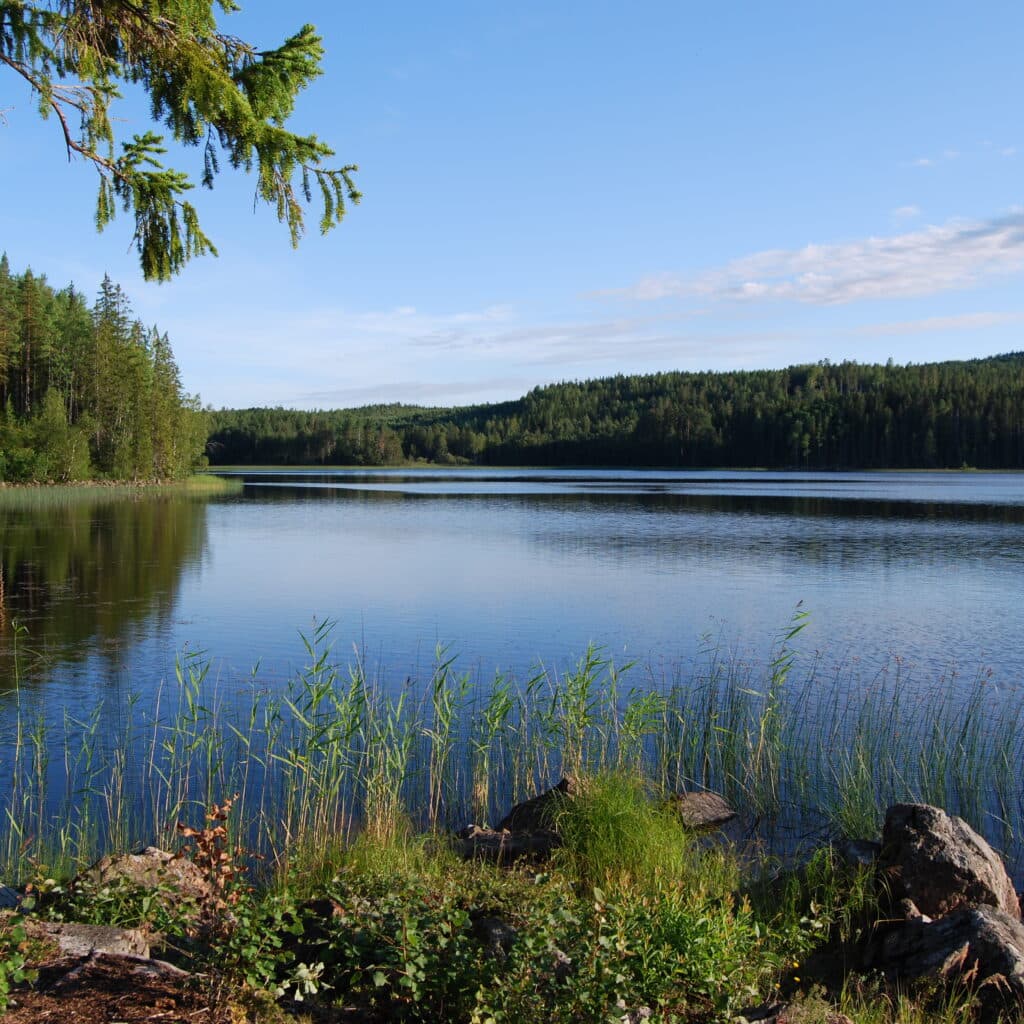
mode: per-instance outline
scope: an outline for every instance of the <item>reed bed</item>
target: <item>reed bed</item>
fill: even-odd
[[[241,492],[244,486],[243,480],[217,476],[211,473],[199,473],[181,480],[161,482],[95,481],[61,485],[43,484],[0,485],[0,511],[46,511],[84,502],[119,501],[126,497],[139,498],[155,495],[210,497]]]
[[[948,677],[925,687],[898,660],[866,680],[852,663],[826,670],[824,658],[799,650],[803,616],[798,612],[762,666],[711,647],[688,672],[659,675],[638,665],[616,666],[599,647],[589,648],[570,672],[537,671],[527,679],[472,679],[446,650],[438,649],[431,678],[395,686],[369,676],[359,661],[342,668],[333,661],[330,622],[303,638],[306,667],[278,691],[263,687],[257,672],[240,687],[210,678],[209,662],[197,656],[180,659],[173,680],[149,703],[134,695],[118,708],[102,702],[54,728],[28,693],[16,685],[0,730],[0,810],[7,826],[0,835],[3,880],[14,883],[41,865],[64,872],[103,853],[149,843],[174,847],[176,823],[199,824],[206,808],[233,795],[231,831],[271,876],[365,834],[384,839],[403,829],[439,830],[499,820],[509,805],[551,785],[564,774],[630,773],[661,794],[706,787],[725,794],[767,850],[786,856],[830,836],[876,837],[886,805],[903,800],[932,802],[964,817],[1005,855],[1018,876],[1022,865],[1022,796],[1016,769],[1024,760],[1021,693],[998,688],[985,672],[968,681]]]

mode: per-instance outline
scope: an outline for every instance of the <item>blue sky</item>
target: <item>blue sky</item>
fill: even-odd
[[[93,226],[95,172],[66,160],[56,122],[40,122],[30,96],[9,76],[0,95],[0,243],[12,262],[93,294],[106,271],[125,288],[139,317],[169,332],[186,387],[211,405],[353,406],[382,400],[454,405],[516,397],[538,384],[624,372],[775,367],[818,359],[909,362],[980,356],[1024,348],[1024,66],[1020,59],[1024,6],[1017,3],[801,3],[581,2],[337,4],[328,0],[243,1],[243,12],[224,19],[223,28],[263,46],[276,44],[306,21],[316,24],[328,47],[323,74],[298,101],[293,127],[329,140],[342,162],[357,162],[364,202],[328,237],[312,231],[295,252],[269,208],[253,208],[253,180],[228,172],[193,198],[221,256],[195,261],[171,284],[143,283],[123,216],[99,236]],[[130,98],[117,113],[124,132],[143,131],[145,107]]]

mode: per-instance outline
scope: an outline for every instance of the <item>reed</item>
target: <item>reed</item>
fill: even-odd
[[[244,485],[241,479],[217,476],[211,473],[200,473],[182,480],[163,482],[90,482],[74,485],[0,485],[0,510],[25,511],[45,511],[74,504],[121,501],[128,497],[139,499],[152,496],[184,496],[207,497],[240,493]]]
[[[16,680],[0,730],[0,813],[7,825],[0,851],[0,868],[8,880],[26,876],[32,862],[71,865],[145,841],[173,845],[175,824],[201,822],[205,808],[233,796],[230,826],[275,874],[347,844],[361,831],[383,843],[422,828],[434,830],[499,819],[512,802],[533,795],[567,773],[592,776],[611,771],[635,778],[659,795],[693,787],[720,790],[757,828],[767,847],[789,853],[800,841],[829,834],[876,836],[886,805],[897,800],[929,800],[963,816],[1020,868],[1023,813],[1016,769],[1024,756],[1021,694],[999,689],[985,672],[967,682],[942,677],[930,687],[911,677],[899,662],[866,681],[851,664],[826,671],[822,657],[801,658],[799,616],[782,632],[776,652],[763,666],[752,665],[711,645],[690,672],[660,678],[635,666],[615,667],[598,647],[587,650],[572,671],[559,675],[541,668],[523,682],[501,675],[483,684],[460,672],[447,649],[438,649],[433,673],[423,686],[369,679],[359,662],[342,669],[334,662],[329,621],[303,639],[306,666],[278,693],[261,687],[257,668],[243,690],[212,677],[204,654],[180,658],[173,681],[147,703],[133,695],[119,708],[103,702],[54,728]]]

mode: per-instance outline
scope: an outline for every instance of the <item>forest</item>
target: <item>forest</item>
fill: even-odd
[[[670,372],[561,383],[535,388],[521,399],[504,403],[445,409],[390,405],[327,411],[272,409],[221,410],[210,414],[208,452],[213,464],[381,465],[420,461],[442,464],[467,463],[486,465],[728,467],[835,469],[1024,468],[1024,352],[981,359],[905,365],[824,362],[775,370],[732,372]]]
[[[106,277],[92,306],[72,285],[56,291],[42,275],[12,273],[5,253],[0,260],[0,481],[64,483],[88,479],[144,481],[180,479],[205,460],[206,426],[198,400],[184,393],[168,337],[155,327],[147,329],[132,314],[130,303],[120,287]]]

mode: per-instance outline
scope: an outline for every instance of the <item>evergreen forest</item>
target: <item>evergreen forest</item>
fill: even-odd
[[[209,457],[216,464],[276,464],[381,465],[420,461],[442,464],[581,466],[748,467],[825,469],[1024,468],[1024,352],[981,359],[905,365],[825,362],[776,370],[630,375],[538,387],[517,401],[450,409],[393,405],[329,411],[298,411],[279,408],[218,411],[210,414]]]
[[[0,258],[0,482],[70,482],[87,479],[142,481],[169,480],[186,476],[204,459],[205,421],[197,400],[184,393],[168,337],[155,327],[147,329],[132,314],[130,304],[120,287],[106,277],[92,306],[72,285],[57,291],[32,270],[12,274],[6,255]]]

